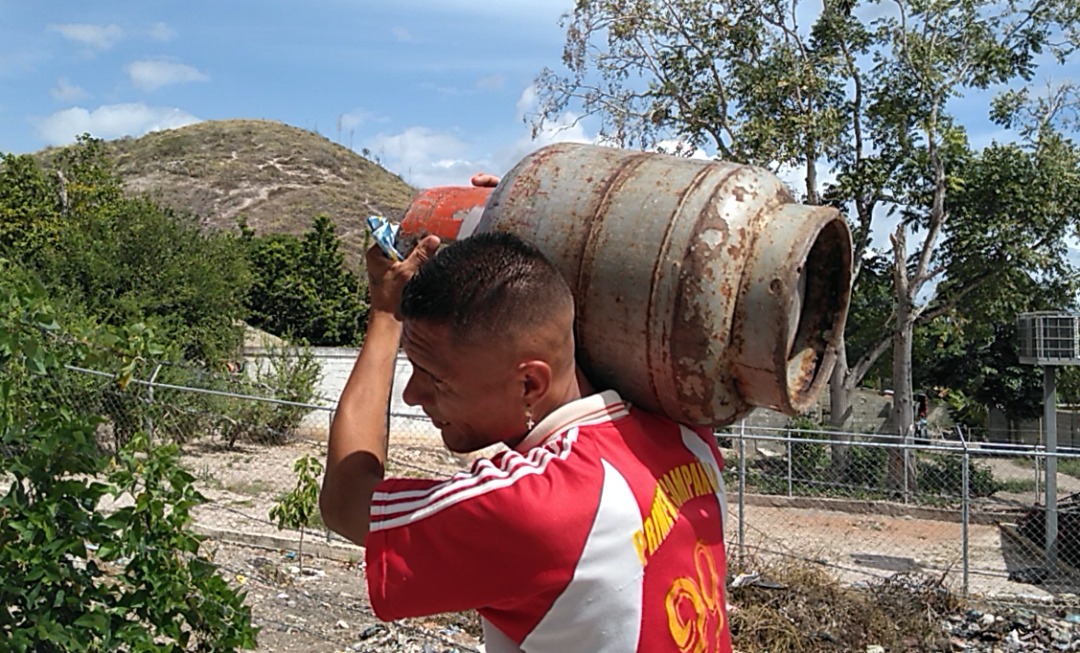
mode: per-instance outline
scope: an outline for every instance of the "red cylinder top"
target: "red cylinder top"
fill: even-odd
[[[436,235],[446,242],[470,235],[482,212],[493,189],[485,187],[457,186],[433,187],[419,192],[408,207],[401,222],[401,232],[413,236]],[[462,233],[463,224],[467,232]]]

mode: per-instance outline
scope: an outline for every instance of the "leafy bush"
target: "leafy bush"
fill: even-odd
[[[315,390],[321,376],[321,367],[308,347],[266,347],[268,355],[265,359],[265,364],[257,364],[252,374],[253,386],[265,398],[297,404],[310,404],[315,397]],[[223,413],[226,419],[222,427],[222,434],[231,446],[240,439],[267,444],[282,444],[292,435],[310,409],[304,406],[273,403],[254,399],[230,400]]]
[[[958,497],[963,495],[963,459],[959,456],[933,457],[919,460],[919,492]],[[971,497],[988,497],[999,489],[990,466],[971,460],[969,464],[969,491]]]
[[[0,286],[0,476],[11,481],[0,497],[0,579],[0,638],[6,651],[51,653],[123,651],[232,651],[254,647],[256,633],[243,594],[231,588],[201,551],[201,539],[190,531],[191,508],[204,500],[192,486],[193,477],[178,466],[176,446],[152,447],[140,433],[132,436],[114,458],[100,455],[96,433],[101,417],[70,409],[55,381],[63,378],[62,358],[42,341],[58,329],[41,287],[18,280]],[[141,349],[117,352],[125,367],[146,352],[149,342],[139,341]],[[63,353],[82,363],[93,350],[80,344]],[[123,367],[117,373],[118,384],[125,383]]]
[[[145,431],[153,442],[182,444],[207,437],[222,437],[230,447],[240,440],[279,445],[293,435],[310,409],[302,405],[272,403],[264,399],[307,404],[314,400],[322,368],[307,348],[268,347],[269,355],[256,365],[250,375],[243,372],[218,372],[177,362],[136,359],[118,384],[115,379],[68,372],[66,376],[79,383],[78,387],[70,385],[64,386],[61,398],[70,408],[84,414],[104,416],[105,421],[98,429],[117,450],[138,431]],[[111,359],[111,352],[99,352],[107,365]],[[153,377],[156,384],[147,383]]]
[[[822,426],[808,416],[802,415],[793,418],[789,421],[787,436],[802,440],[791,444],[792,467],[795,475],[804,478],[816,478],[818,471],[829,463],[829,449],[827,444],[810,442],[805,440],[827,439],[828,435],[822,431]]]

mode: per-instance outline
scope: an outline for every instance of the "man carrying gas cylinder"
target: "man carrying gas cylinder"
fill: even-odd
[[[724,493],[721,457],[710,428],[685,426],[632,406],[613,390],[594,389],[575,363],[574,298],[559,271],[533,246],[510,234],[482,233],[438,249],[440,239],[429,235],[398,263],[374,246],[366,255],[371,301],[367,334],[332,423],[320,507],[326,525],[365,548],[369,598],[378,617],[387,620],[474,609],[482,616],[487,652],[731,652],[725,605]],[[413,373],[402,396],[425,411],[451,451],[468,454],[501,442],[507,449],[446,479],[386,479],[387,407],[399,345],[412,363]],[[479,175],[473,185],[492,186],[499,180]]]

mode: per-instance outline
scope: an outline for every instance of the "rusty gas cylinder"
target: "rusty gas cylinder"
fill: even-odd
[[[575,296],[579,363],[598,387],[611,387],[639,406],[684,423],[717,427],[732,423],[759,406],[794,415],[810,408],[827,382],[841,339],[849,302],[852,265],[850,229],[835,208],[797,204],[785,184],[769,172],[755,167],[587,145],[563,143],[545,147],[524,158],[506,175],[488,197],[474,231],[509,231],[538,246],[564,274]],[[463,238],[473,230],[472,221],[457,219]],[[417,231],[419,223],[407,214],[401,229]]]

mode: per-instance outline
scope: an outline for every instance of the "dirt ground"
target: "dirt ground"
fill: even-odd
[[[242,445],[232,450],[203,443],[188,445],[181,462],[196,478],[199,489],[210,501],[194,510],[197,530],[210,537],[208,547],[228,579],[245,590],[255,625],[260,628],[257,651],[280,653],[323,653],[353,651],[373,653],[447,653],[482,651],[476,615],[451,615],[386,624],[376,618],[367,599],[362,550],[319,527],[305,534],[302,571],[298,554],[301,550],[299,532],[278,529],[269,519],[269,512],[281,495],[293,488],[296,479],[291,469],[295,460],[305,455],[325,456],[325,443],[299,439],[286,445],[273,447]],[[449,473],[469,463],[446,452],[439,443],[419,446],[414,441],[409,448],[391,452],[390,473],[430,476],[433,470]]]
[[[245,587],[256,624],[262,628],[258,651],[317,653],[347,651],[439,653],[482,650],[474,617],[457,615],[393,624],[379,623],[367,602],[361,549],[318,528],[305,539],[305,569],[301,574],[296,556],[299,533],[279,530],[268,519],[269,509],[295,483],[292,464],[300,455],[324,456],[325,443],[301,439],[284,446],[266,447],[247,445],[233,450],[190,444],[182,460],[210,501],[195,511],[198,528],[210,537],[216,560],[233,581]],[[896,572],[913,571],[942,577],[952,590],[963,590],[962,535],[960,523],[819,509],[746,504],[743,508],[745,554],[794,556],[822,563],[844,581],[857,584]],[[987,597],[994,602],[1067,600],[1079,605],[1080,582],[1072,578],[1053,586],[1009,582],[1008,573],[1031,563],[996,524],[971,524],[969,528],[968,586],[973,597]],[[448,474],[467,465],[469,461],[445,452],[439,441],[420,442],[413,438],[407,447],[391,447],[390,474],[431,476],[433,472]],[[729,488],[730,517],[727,532],[731,556],[737,556],[738,508],[733,488]]]
[[[247,603],[252,610],[253,624],[260,628],[257,651],[281,653],[327,653],[340,651],[423,653],[436,652],[443,653],[481,650],[474,623],[461,615],[384,624],[374,616],[366,597],[363,564],[359,563],[307,556],[302,573],[291,550],[245,546],[216,542],[213,546],[215,559],[230,580],[240,585],[247,593]]]

